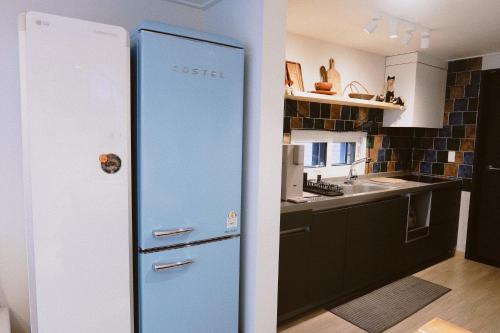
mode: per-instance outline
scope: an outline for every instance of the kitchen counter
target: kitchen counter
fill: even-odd
[[[384,184],[372,181],[371,178],[382,177],[387,177],[402,176],[406,173],[385,173],[374,175],[362,175],[354,182],[357,184],[375,185],[382,188],[367,192],[350,194],[346,192],[344,195],[335,197],[321,196],[310,198],[304,203],[281,202],[281,213],[286,213],[310,210],[316,211],[350,206],[369,202],[401,195],[423,191],[427,191],[452,185],[461,186],[461,181],[453,179],[435,183],[426,183],[415,181],[406,181],[402,183],[394,184]],[[341,184],[345,187],[350,186],[342,184],[345,179],[343,176],[336,178],[331,178],[322,180],[330,183]]]

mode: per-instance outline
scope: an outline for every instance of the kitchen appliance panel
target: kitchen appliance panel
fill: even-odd
[[[241,48],[227,46],[156,32],[141,30],[138,34],[137,56],[138,60],[137,169],[138,193],[139,247],[144,249],[219,237],[239,233],[240,225],[242,151],[243,53]],[[175,234],[156,237],[152,234],[156,231]]]
[[[140,333],[156,333],[160,332],[177,333],[233,333],[238,332],[239,284],[239,251],[240,237],[236,236],[229,239],[176,249],[150,253],[139,253],[139,276],[140,296],[139,301]],[[163,267],[164,271],[155,271],[155,264],[158,270]],[[170,268],[171,263],[179,266]]]

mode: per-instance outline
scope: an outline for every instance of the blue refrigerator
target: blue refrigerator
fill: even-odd
[[[159,23],[146,22],[139,26],[132,36],[132,58],[135,106],[134,163],[136,243],[136,265],[138,328],[141,333],[234,333],[238,331],[242,147],[244,51],[240,43],[232,39]]]

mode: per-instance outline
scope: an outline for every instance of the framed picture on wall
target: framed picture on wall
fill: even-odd
[[[286,79],[288,82],[292,81],[293,83],[294,89],[300,91],[304,92],[304,86],[301,67],[300,63],[288,61],[286,61]]]

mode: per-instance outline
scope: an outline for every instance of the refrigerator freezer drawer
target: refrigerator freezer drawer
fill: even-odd
[[[193,246],[157,252],[139,254],[139,307],[140,333],[233,333],[238,332],[239,280],[239,257],[240,237],[234,237],[229,239]]]
[[[148,31],[141,31],[134,47],[137,60],[138,95],[137,119],[137,194],[139,229],[139,248],[146,249],[238,234],[241,197],[243,98],[243,49]]]

